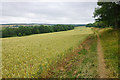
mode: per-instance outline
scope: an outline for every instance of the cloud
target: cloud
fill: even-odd
[[[64,23],[69,24],[67,23],[76,24],[84,24],[92,22],[94,22],[94,19],[92,18],[94,10],[94,9],[97,5],[97,3],[95,2],[2,2],[2,18],[0,20],[1,23],[52,23],[50,24],[54,23],[59,24]]]
[[[1,0],[1,2],[97,2],[99,0]],[[107,0],[109,1],[111,0]]]

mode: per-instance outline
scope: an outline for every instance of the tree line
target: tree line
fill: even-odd
[[[120,28],[120,1],[115,1],[117,2],[113,1],[115,2],[102,2],[98,1],[97,3],[98,7],[94,9],[96,10],[94,11],[93,15],[94,13],[95,23],[90,23],[85,26],[89,27],[111,27],[115,29],[116,29]]]
[[[12,27],[7,27],[2,30],[2,38],[9,37],[20,36],[24,36],[34,34],[48,33],[53,32],[65,31],[74,29],[74,26],[72,25],[63,25],[57,24],[59,25],[47,26],[43,25],[37,26],[26,26]]]
[[[102,28],[109,27],[107,26],[106,26],[100,21],[98,22],[97,22],[86,24],[86,27],[93,27]],[[112,27],[112,26],[108,26],[110,27]]]

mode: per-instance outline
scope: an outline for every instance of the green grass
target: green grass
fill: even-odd
[[[104,51],[104,55],[107,71],[108,69],[109,77],[113,77],[117,78],[118,76],[118,61],[119,63],[118,58],[118,31],[116,30],[111,29],[108,29],[104,30],[100,36],[103,50]]]
[[[84,52],[82,51],[83,52],[82,57],[85,57],[81,64],[80,63],[78,67],[76,67],[78,72],[77,73],[75,76],[76,77],[77,76],[79,78],[94,78],[98,76],[97,69],[98,62],[97,57],[97,41],[98,40],[94,39],[91,44],[88,45],[91,45],[89,50],[88,51],[84,50]]]
[[[46,74],[49,69],[50,71],[50,67],[54,67],[57,63],[57,62],[61,60],[66,56],[75,48],[82,42],[91,34],[93,34],[92,30],[89,28],[82,27],[78,27],[73,30],[67,31],[65,31],[52,33],[40,34],[33,35],[21,37],[16,37],[6,38],[2,39],[2,66],[3,66],[2,70],[3,74],[2,77],[5,78],[25,78],[38,77],[38,75],[41,77],[45,77]]]
[[[83,49],[79,52],[77,53],[80,54],[85,54],[89,52],[85,49]]]
[[[64,66],[64,71],[54,69],[53,72],[56,74],[52,75],[52,77],[59,78],[96,78],[98,76],[97,69],[98,64],[97,55],[97,41],[95,37],[91,39],[89,44],[88,42],[86,46],[90,46],[90,48],[88,50],[83,48],[81,51],[79,51],[77,56],[72,59],[66,64],[69,64]],[[70,67],[69,65],[70,63]]]

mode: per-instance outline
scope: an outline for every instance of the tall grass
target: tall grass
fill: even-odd
[[[103,30],[100,36],[103,49],[104,53],[104,55],[106,66],[107,69],[109,74],[108,77],[110,77],[115,78],[113,77],[117,78],[118,76],[118,61],[119,63],[118,58],[118,31],[113,29],[107,29]]]
[[[29,36],[19,37],[6,38],[2,39],[2,70],[3,72],[2,77],[5,78],[23,78],[40,77],[45,77],[45,76],[47,72],[50,68],[50,67],[54,67],[57,63],[59,61],[63,58],[68,55],[70,51],[75,48],[91,34],[93,33],[90,28],[81,27],[83,28],[78,27],[73,30],[61,32],[50,33],[42,34],[38,34]]]
[[[86,47],[82,47],[80,51],[77,51],[77,54],[76,52],[72,53],[77,55],[75,56],[67,62],[67,64],[63,66],[63,70],[59,70],[58,68],[58,70],[54,69],[53,72],[56,73],[52,75],[52,77],[59,78],[94,78],[98,77],[97,68],[98,64],[97,55],[97,38],[94,36],[93,36],[87,40],[82,46],[84,46]]]
[[[90,43],[86,44],[91,47],[87,50],[87,53],[84,49],[84,51],[80,50],[82,51],[82,55],[80,56],[85,57],[83,60],[84,61],[80,64],[79,65],[78,70],[77,68],[78,71],[76,75],[74,75],[78,78],[94,78],[98,77],[97,68],[98,70],[97,66],[98,67],[97,52],[97,38],[95,36],[91,38]]]

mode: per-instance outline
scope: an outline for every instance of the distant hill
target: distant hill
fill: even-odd
[[[53,24],[41,23],[11,23],[9,24],[0,24],[1,25],[56,25],[58,24]],[[69,25],[82,26],[86,26],[86,24],[59,24],[62,25]]]

